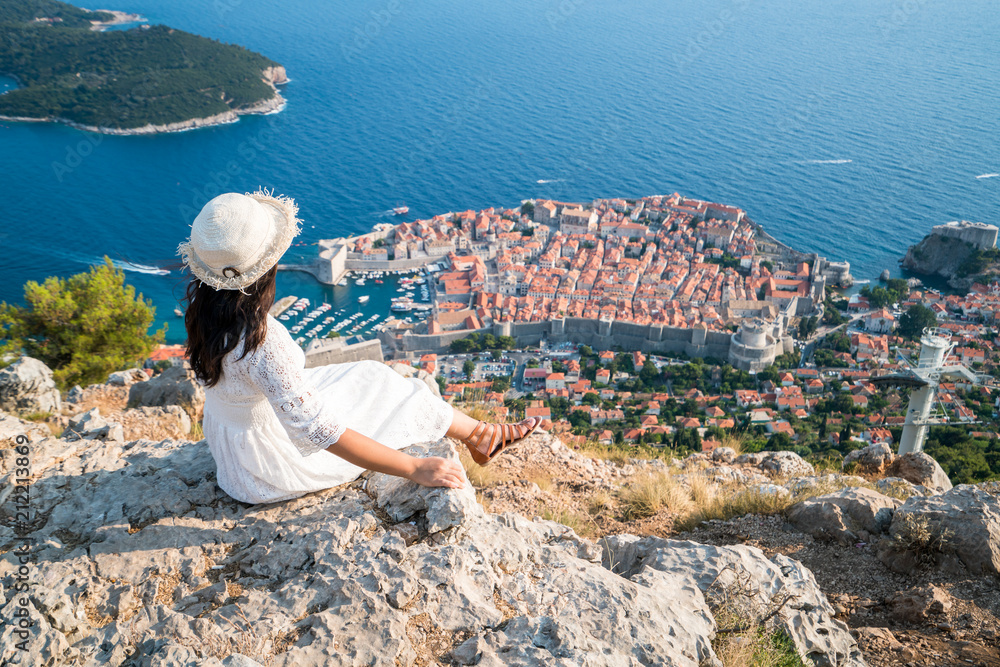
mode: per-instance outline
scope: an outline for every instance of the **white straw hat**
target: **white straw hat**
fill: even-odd
[[[274,197],[264,189],[253,193],[225,193],[214,198],[205,205],[192,224],[190,240],[180,243],[177,249],[185,264],[197,278],[215,289],[244,291],[274,266],[290,245],[292,240],[299,232],[298,208],[292,199],[282,196]]]

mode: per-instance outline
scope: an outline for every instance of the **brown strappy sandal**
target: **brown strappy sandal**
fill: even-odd
[[[481,466],[485,466],[510,445],[515,443],[531,434],[541,422],[539,418],[532,417],[515,424],[502,424],[478,421],[472,432],[468,437],[460,440],[469,450],[474,461]],[[483,443],[489,432],[489,455],[484,455],[478,448]]]

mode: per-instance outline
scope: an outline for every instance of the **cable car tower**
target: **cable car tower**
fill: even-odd
[[[949,423],[946,415],[930,414],[937,397],[937,390],[942,381],[956,380],[974,384],[981,384],[980,377],[975,373],[961,364],[947,358],[955,346],[950,339],[950,333],[941,328],[924,328],[921,338],[921,349],[916,367],[904,360],[909,366],[897,373],[870,379],[873,384],[910,386],[912,390],[898,449],[898,455],[921,451],[930,425]]]

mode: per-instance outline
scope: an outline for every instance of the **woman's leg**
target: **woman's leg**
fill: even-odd
[[[451,425],[447,432],[447,436],[461,440],[468,439],[473,433],[480,421],[467,415],[453,406],[453,416]],[[473,439],[477,450],[485,456],[489,456],[495,430],[497,426],[489,422],[485,429],[480,427],[477,437]]]
[[[479,421],[472,418],[460,410],[453,408],[453,419],[447,433],[449,437],[460,439],[468,438]]]

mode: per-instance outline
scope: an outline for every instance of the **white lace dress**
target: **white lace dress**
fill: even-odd
[[[452,421],[452,407],[432,393],[425,383],[415,378],[404,378],[385,364],[369,360],[305,369],[305,354],[281,323],[269,315],[266,338],[254,353],[240,360],[244,339],[224,358],[222,379],[213,387],[205,387],[203,431],[217,466],[218,485],[234,499],[253,504],[284,500],[345,483],[357,477],[364,469],[326,451],[348,427],[395,449],[443,437]]]

